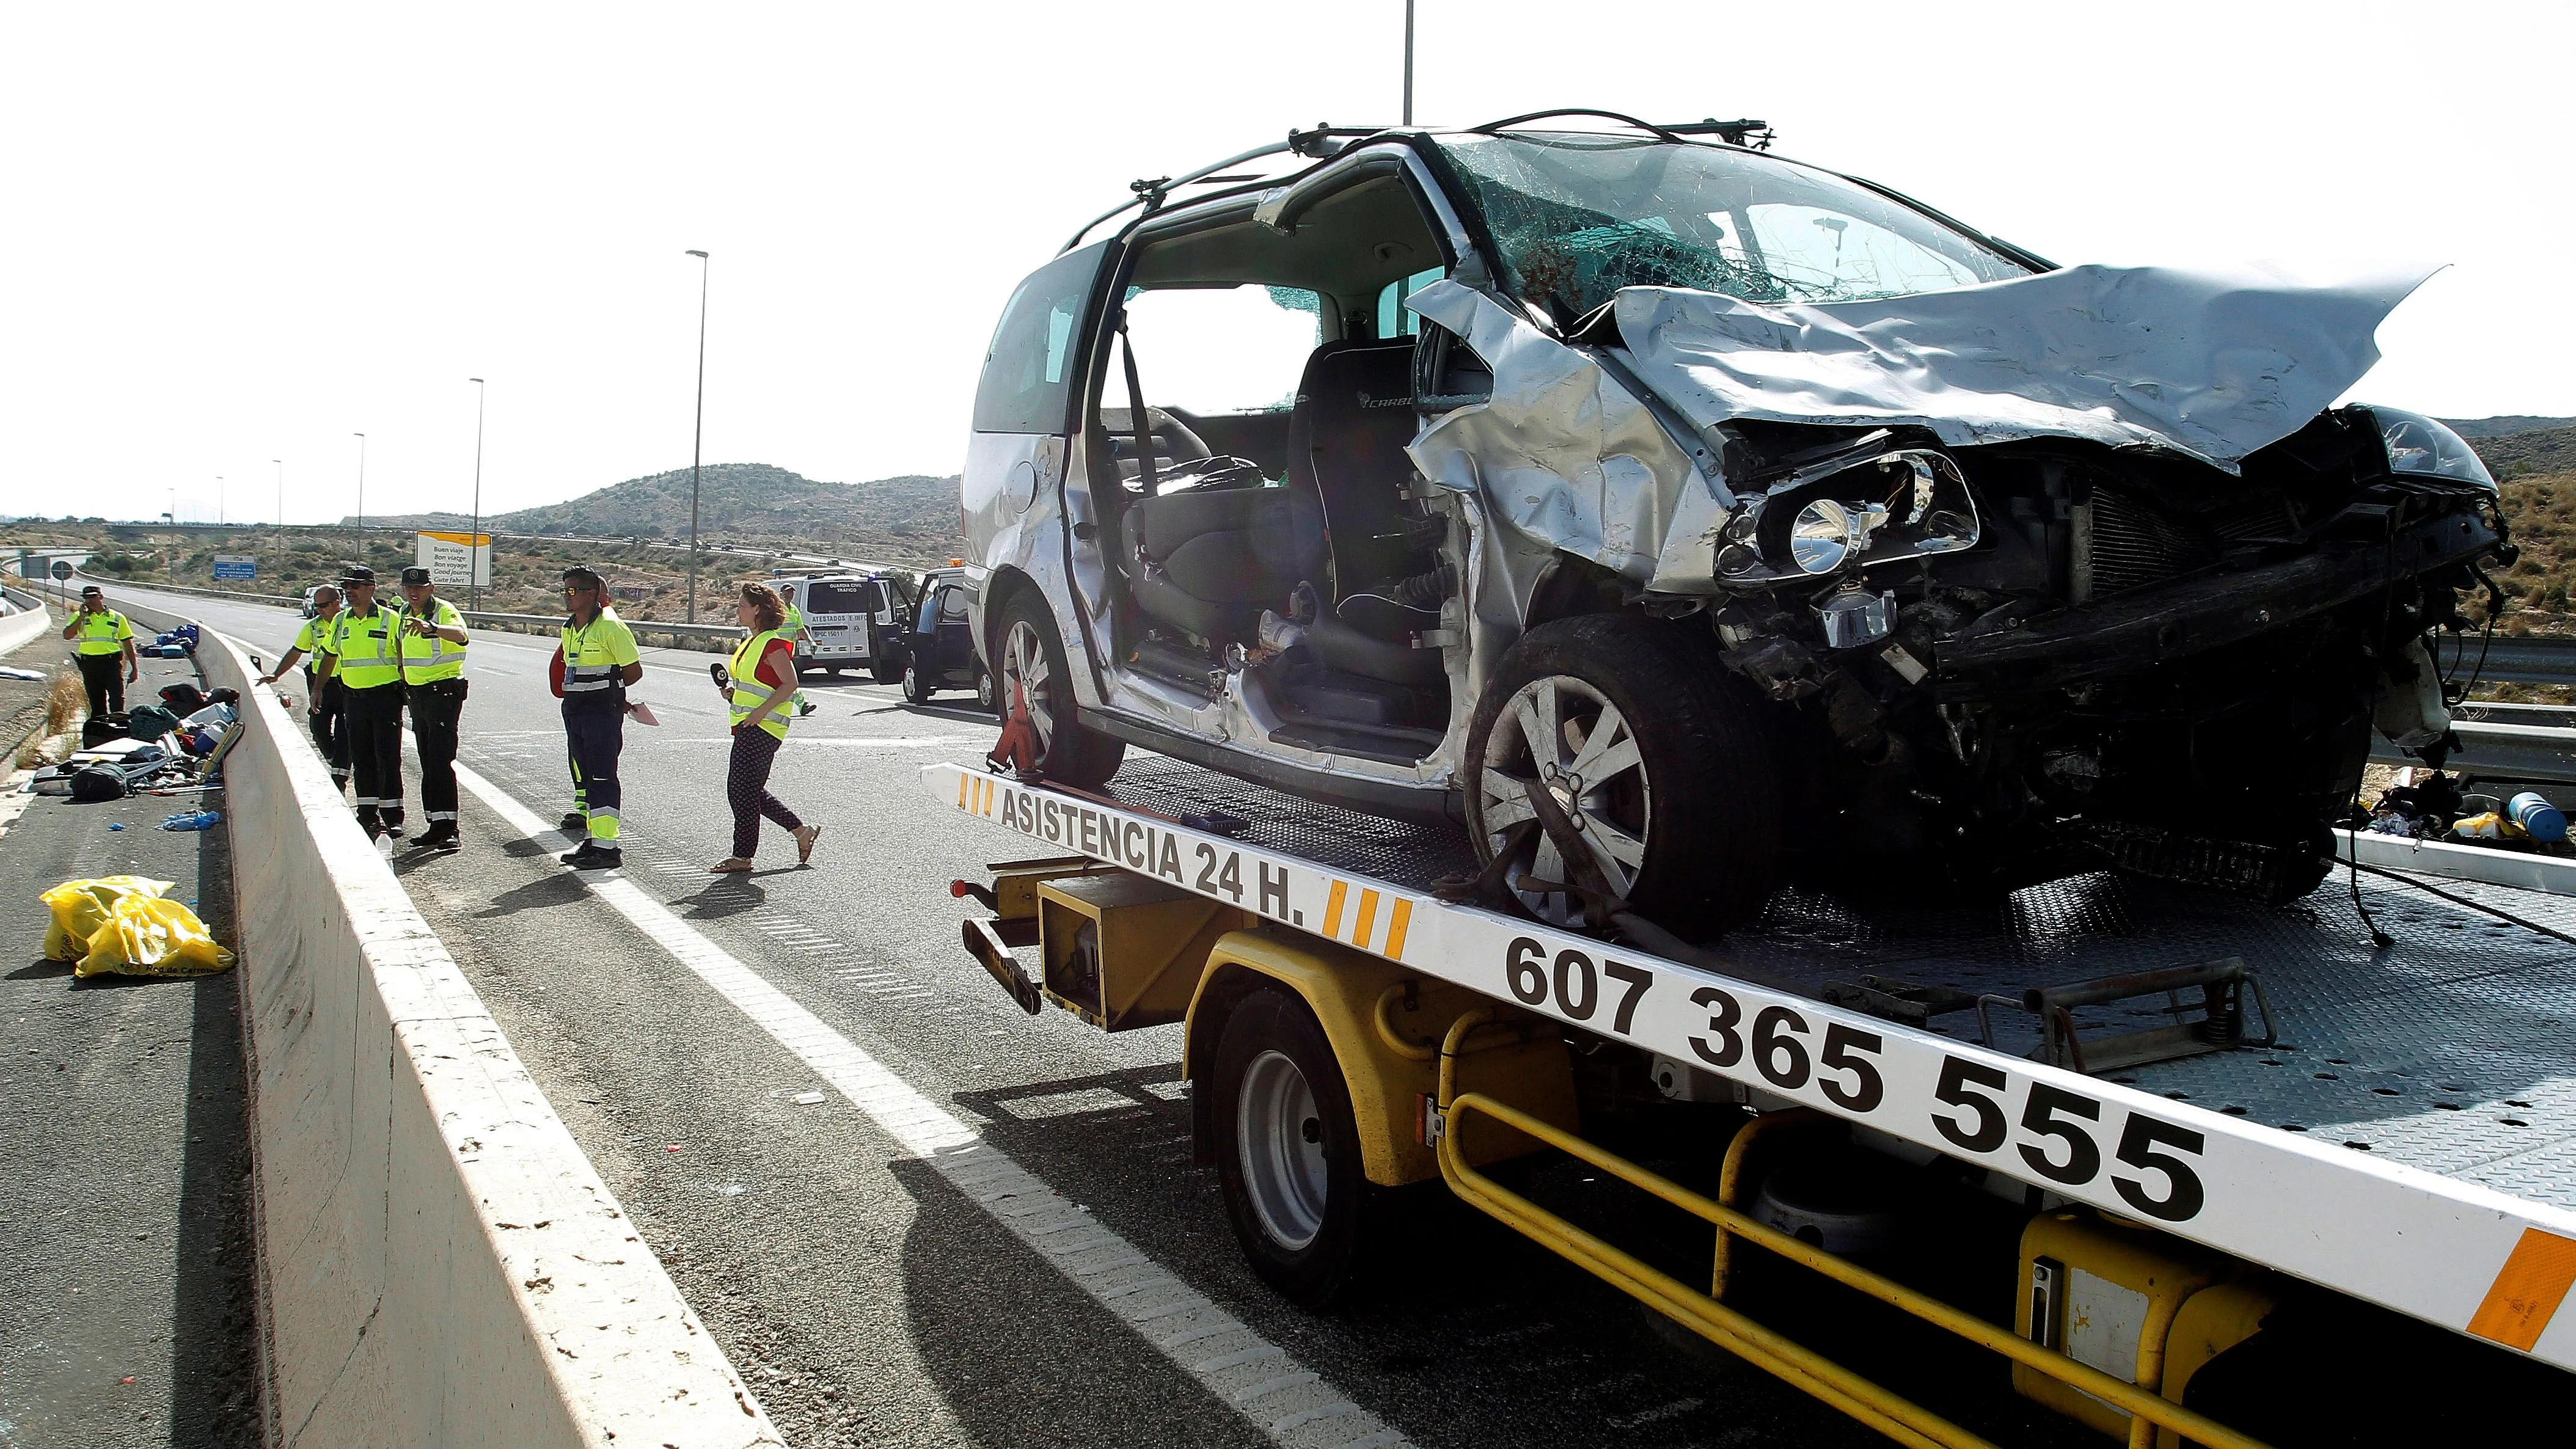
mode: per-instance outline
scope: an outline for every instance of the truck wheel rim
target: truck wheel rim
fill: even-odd
[[[1328,1190],[1328,1166],[1321,1140],[1321,1124],[1311,1086],[1297,1064],[1282,1052],[1266,1049],[1246,1069],[1238,1105],[1238,1150],[1248,1195],[1267,1236],[1291,1252],[1311,1244],[1322,1229]]]
[[[1031,721],[1042,747],[1051,745],[1054,730],[1051,691],[1052,680],[1044,644],[1034,625],[1024,619],[1013,623],[1007,635],[1004,650],[1005,701],[1025,699]]]
[[[1528,799],[1532,790],[1545,789],[1579,829],[1592,862],[1620,897],[1629,895],[1642,868],[1652,820],[1653,791],[1634,731],[1618,707],[1592,685],[1569,676],[1549,676],[1524,685],[1509,698],[1487,737],[1477,777],[1478,817],[1488,856],[1500,854],[1515,827],[1538,818]],[[1516,849],[1507,878],[1572,883],[1572,873],[1555,841],[1540,833]],[[1557,924],[1585,924],[1580,899],[1562,891],[1534,891],[1515,888],[1515,894],[1539,916]]]

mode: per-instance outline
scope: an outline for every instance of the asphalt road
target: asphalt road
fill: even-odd
[[[171,897],[192,903],[219,940],[233,940],[229,854],[224,832],[164,833],[151,828],[168,815],[198,808],[199,797],[140,797],[98,805],[40,796],[0,833],[0,927],[9,955],[0,964],[0,1224],[0,1449],[255,1446],[259,1441],[248,1203],[250,1165],[237,972],[180,980],[109,976],[75,980],[71,966],[41,959],[48,910],[39,894],[64,880],[126,873],[173,881]],[[129,704],[171,680],[196,678],[192,663],[146,659]],[[68,646],[41,637],[11,659],[51,663]]]
[[[1386,1285],[1357,1306],[1313,1316],[1273,1298],[1240,1263],[1212,1173],[1191,1166],[1176,1027],[1106,1036],[1061,1013],[1025,1017],[960,950],[948,881],[1025,847],[926,800],[920,765],[980,755],[995,726],[964,707],[907,707],[893,688],[808,678],[819,705],[781,752],[772,789],[824,832],[812,869],[794,869],[792,841],[771,827],[755,875],[720,880],[703,868],[728,852],[724,716],[699,653],[649,651],[641,697],[666,723],[626,731],[626,908],[549,858],[569,843],[547,828],[569,803],[557,706],[543,684],[550,640],[478,631],[469,654],[464,763],[515,805],[499,812],[469,791],[461,853],[399,857],[401,876],[580,1141],[795,1444],[1252,1446],[1359,1442],[1459,1446],[1861,1445],[1885,1442],[1760,1372],[1686,1338],[1616,1293],[1429,1190]],[[922,1155],[924,1111],[976,1134],[1036,1180],[1038,1219]],[[167,604],[265,650],[272,662],[299,622],[284,609],[165,596]],[[1099,1286],[1160,1267],[1199,1308],[1141,1311]],[[1995,1394],[1977,1427],[2016,1442],[2036,1415]]]

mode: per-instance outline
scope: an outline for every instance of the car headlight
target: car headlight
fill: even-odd
[[[2494,492],[2497,486],[2494,478],[2469,443],[2451,428],[2428,416],[2372,404],[2366,407],[2380,434],[2391,473],[2400,477],[2415,477],[2476,484]]]

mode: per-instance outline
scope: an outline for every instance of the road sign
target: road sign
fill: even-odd
[[[257,578],[256,555],[228,555],[218,554],[213,557],[213,577],[217,580],[250,580]]]
[[[430,570],[433,585],[444,588],[489,587],[491,566],[490,552],[491,536],[487,534],[421,531],[417,534],[416,564]]]
[[[52,563],[49,571],[52,577],[58,580],[67,580],[71,578],[74,572],[74,566],[67,560],[57,559]]]

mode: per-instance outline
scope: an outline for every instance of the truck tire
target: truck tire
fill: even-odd
[[[902,678],[902,693],[907,701],[916,704],[928,703],[936,692],[916,659],[907,665]]]
[[[1256,989],[1236,1006],[1223,1027],[1213,1064],[1213,1146],[1229,1218],[1254,1273],[1284,1297],[1309,1308],[1324,1306],[1348,1291],[1383,1207],[1383,1192],[1365,1178],[1347,1084],[1322,1028],[1303,1001],[1282,989]]]
[[[1477,706],[1464,754],[1469,832],[1481,862],[1489,862],[1518,822],[1535,818],[1525,799],[1527,789],[1544,787],[1583,831],[1595,864],[1640,915],[1691,940],[1703,940],[1758,915],[1780,879],[1783,807],[1771,730],[1762,702],[1723,670],[1712,644],[1677,624],[1625,615],[1594,614],[1553,621],[1528,632],[1506,653]],[[1513,876],[1566,883],[1572,875],[1553,842],[1542,836],[1520,846]],[[1580,898],[1565,892],[1515,891],[1521,901],[1544,920],[1573,925],[1583,914]]]
[[[1003,608],[998,633],[1002,710],[1010,710],[1016,693],[1025,693],[1039,742],[1039,768],[1044,777],[1078,788],[1095,788],[1111,779],[1123,761],[1124,742],[1084,726],[1076,718],[1065,651],[1046,603],[1032,588],[1015,590]]]

